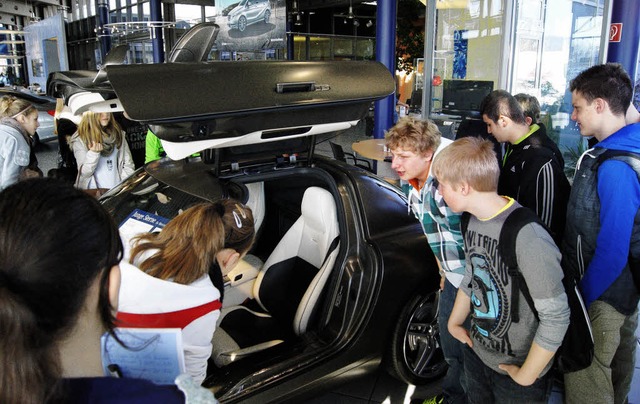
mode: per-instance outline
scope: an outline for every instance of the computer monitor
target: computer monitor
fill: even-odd
[[[415,89],[412,93],[410,100],[410,112],[420,112],[422,107],[422,103],[423,91],[422,89]]]
[[[464,117],[472,117],[476,118],[480,117],[480,107],[481,103],[486,96],[493,91],[493,81],[461,80],[443,80],[443,91],[442,114],[453,115]]]

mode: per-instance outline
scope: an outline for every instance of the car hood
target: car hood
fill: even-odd
[[[247,61],[241,62],[175,63],[134,65],[110,65],[105,68],[106,75],[100,81],[85,72],[55,72],[50,75],[47,87],[49,96],[63,97],[75,115],[85,111],[104,112],[125,111],[130,119],[148,124],[153,132],[166,144],[165,150],[171,158],[178,159],[208,148],[236,146],[311,135],[351,127],[366,115],[371,102],[391,95],[395,89],[395,83],[388,69],[378,62],[364,61],[336,62]]]
[[[228,13],[229,18],[230,17],[234,17],[241,13],[241,11],[246,7],[242,5],[239,5],[235,7]]]

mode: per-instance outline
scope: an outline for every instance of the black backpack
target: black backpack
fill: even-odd
[[[640,155],[632,152],[626,151],[608,149],[596,158],[596,162],[592,168],[596,173],[600,165],[606,160],[611,159],[621,161],[627,164],[635,171],[639,181],[640,181]],[[640,257],[634,257],[630,249],[628,260],[630,270],[637,290],[640,292]]]
[[[555,355],[555,368],[562,373],[569,373],[584,369],[590,365],[593,359],[594,351],[594,343],[590,320],[581,295],[578,289],[578,283],[576,278],[563,269],[564,274],[563,283],[570,310],[570,323],[561,345]],[[500,258],[504,263],[512,280],[512,288],[519,288],[530,308],[538,319],[537,312],[524,278],[517,265],[516,248],[516,239],[519,232],[526,224],[537,223],[546,228],[535,213],[529,209],[520,206],[509,214],[505,221],[500,234],[498,248]],[[512,298],[511,311],[512,321],[518,322],[519,293],[512,290]],[[462,232],[464,238],[467,231],[470,215],[466,212],[462,214],[461,225]]]

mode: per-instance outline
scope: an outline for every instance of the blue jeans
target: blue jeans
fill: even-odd
[[[550,371],[530,386],[522,386],[518,384],[510,377],[499,373],[486,366],[470,347],[464,346],[464,368],[468,401],[470,404],[507,403],[519,404],[528,403],[534,403],[547,404],[551,390],[553,379]]]
[[[467,403],[464,386],[463,351],[464,344],[452,337],[448,330],[447,324],[454,305],[458,290],[446,279],[444,288],[440,295],[439,305],[438,320],[441,347],[443,351],[444,357],[448,365],[448,369],[442,383],[443,391],[446,403]]]

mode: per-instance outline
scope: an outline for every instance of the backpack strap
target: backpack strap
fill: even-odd
[[[635,172],[639,182],[640,180],[640,154],[628,151],[608,149],[598,156],[595,163],[592,168],[596,173],[601,164],[607,160],[612,159],[624,162],[632,168]],[[630,246],[629,250],[628,263],[636,288],[640,293],[640,257],[634,257]]]
[[[468,212],[464,212],[461,214],[460,225],[461,233],[464,241],[464,239],[468,228],[468,226],[470,219],[470,213]]]
[[[525,299],[537,318],[537,313],[531,296],[523,276],[518,267],[516,251],[516,245],[517,235],[524,226],[531,223],[537,223],[544,226],[536,214],[528,208],[520,207],[511,212],[505,220],[500,233],[498,244],[499,255],[506,267],[511,278],[512,285],[511,317],[513,322],[519,322],[519,291],[521,291]]]
[[[640,154],[628,151],[608,149],[596,158],[596,163],[593,165],[592,170],[597,171],[600,165],[607,160],[612,159],[621,161],[627,164],[635,171],[640,181]]]

